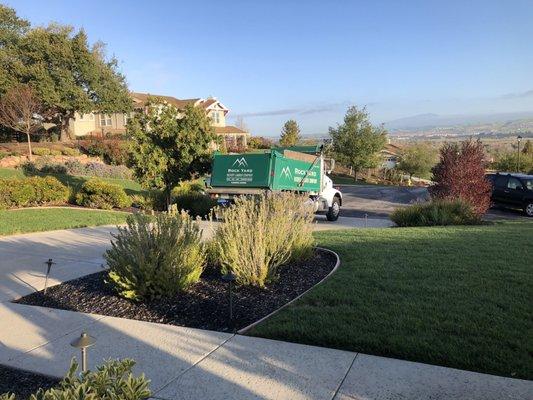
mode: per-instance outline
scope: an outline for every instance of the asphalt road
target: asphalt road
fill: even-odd
[[[429,200],[429,194],[426,188],[422,187],[408,187],[365,185],[338,185],[343,195],[343,202],[341,210],[341,216],[354,218],[364,218],[366,213],[368,218],[387,219],[392,211],[398,207]],[[518,210],[514,210],[499,208],[492,208],[485,216],[485,220],[528,220],[528,217]]]

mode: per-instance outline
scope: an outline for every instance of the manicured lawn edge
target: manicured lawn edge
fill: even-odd
[[[100,226],[114,226],[124,224],[129,212],[76,208],[78,207],[38,207],[36,208],[23,208],[11,210],[0,210],[0,238],[31,233],[55,231],[60,230]]]
[[[271,317],[286,307],[290,305],[315,288],[320,285],[333,275],[337,270],[340,265],[340,258],[337,253],[329,249],[317,246],[315,248],[332,254],[336,258],[336,262],[334,267],[328,275],[327,275],[320,281],[314,285],[276,310],[265,316],[259,320],[237,331],[238,334],[245,334],[249,330]]]

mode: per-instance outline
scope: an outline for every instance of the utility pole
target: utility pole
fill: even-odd
[[[517,166],[516,171],[519,172],[520,172],[520,143],[522,138],[519,134],[519,136],[517,136],[517,140],[518,144],[517,149],[518,152],[517,157]]]

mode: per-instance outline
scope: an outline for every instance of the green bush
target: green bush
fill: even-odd
[[[22,207],[50,205],[58,205],[67,203],[70,194],[69,189],[54,177],[49,176],[45,177],[14,178],[10,179],[0,179],[0,209]]]
[[[50,149],[46,148],[33,148],[32,151],[33,154],[39,156],[47,156],[51,154],[50,151]]]
[[[80,155],[80,151],[78,149],[74,148],[64,147],[63,149],[62,147],[61,153],[66,156],[76,156]]]
[[[391,220],[399,226],[404,227],[431,226],[448,225],[470,225],[482,223],[480,217],[476,215],[475,211],[469,203],[459,200],[435,200],[428,203],[420,204],[416,204],[408,207],[396,209],[390,216]]]
[[[50,149],[50,155],[53,156],[60,156],[62,155],[62,151],[57,149]]]
[[[206,262],[206,252],[201,240],[201,233],[197,224],[185,213],[176,215],[160,214],[153,218],[141,213],[128,217],[127,227],[119,228],[118,234],[113,235],[112,248],[106,251],[104,256],[109,267],[109,279],[121,296],[132,299],[149,299],[163,297],[170,297],[181,291],[185,290],[191,285],[198,281]]]
[[[133,360],[127,359],[122,360],[108,360],[94,372],[90,371],[86,373],[77,374],[78,365],[74,359],[66,376],[59,384],[57,388],[52,388],[47,390],[41,389],[36,393],[30,396],[30,400],[121,400],[140,400],[150,398],[149,382],[143,374],[137,378],[132,375],[132,370],[135,364]],[[15,400],[15,395],[11,394],[0,395],[0,400]]]
[[[37,175],[40,173],[45,174],[67,174],[67,168],[63,164],[52,162],[48,156],[45,156],[33,162],[28,161],[20,165],[18,168],[22,169],[23,173],[28,176]]]
[[[123,208],[131,205],[131,201],[125,192],[123,188],[117,185],[106,182],[97,178],[91,178],[82,185],[79,191],[76,195],[76,203],[81,206],[92,208],[110,209],[115,208]]]
[[[193,181],[183,181],[178,184],[172,191],[172,196],[176,197],[181,195],[193,193],[203,193],[205,189],[205,186],[202,180],[195,180]]]
[[[277,279],[279,268],[293,259],[305,259],[311,255],[314,242],[312,235],[312,221],[315,215],[312,209],[306,202],[306,197],[289,193],[284,193],[256,198],[247,198],[243,197],[236,199],[234,204],[220,211],[222,217],[224,221],[217,229],[213,242],[210,246],[210,259],[215,260],[221,265],[223,272],[232,271],[237,277],[237,281],[241,284],[253,285],[262,287]]]
[[[217,205],[217,201],[204,194],[196,192],[189,192],[191,193],[183,194],[179,195],[174,198],[174,202],[178,210],[183,210],[188,212],[191,216],[204,218],[210,215],[212,209]]]

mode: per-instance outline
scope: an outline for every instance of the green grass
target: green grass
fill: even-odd
[[[132,180],[125,179],[105,178],[98,178],[108,182],[123,187],[128,195],[141,194],[143,191],[139,183]],[[84,182],[90,178],[86,176],[77,176],[65,174],[39,174],[43,176],[46,175],[54,176],[64,184],[75,189],[79,188]],[[8,168],[0,168],[0,178],[19,178],[25,176],[21,170]]]
[[[0,211],[0,236],[21,233],[44,231],[102,225],[124,223],[129,213],[120,212],[89,210],[70,208],[41,208],[39,209],[30,209],[6,210]]]
[[[341,267],[331,278],[298,301],[252,330],[251,335],[341,349],[519,378],[533,379],[533,222],[518,222],[484,226],[380,229],[318,232],[316,236],[318,244],[336,251],[341,258]]]

